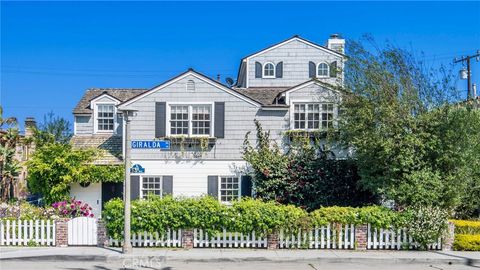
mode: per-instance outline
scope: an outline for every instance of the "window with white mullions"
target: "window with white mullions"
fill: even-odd
[[[274,78],[275,76],[275,67],[273,63],[266,63],[263,68],[263,77],[266,78]]]
[[[210,124],[211,106],[209,105],[193,105],[192,108],[192,135],[209,135],[210,133]]]
[[[154,177],[150,177],[146,176],[147,177],[142,177],[142,198],[144,198],[151,194],[152,195],[162,196],[162,177],[158,176]]]
[[[334,108],[333,104],[322,104],[322,128],[325,129],[332,128],[333,126],[333,118]]]
[[[189,119],[188,106],[182,105],[172,105],[171,107],[170,120],[170,133],[173,135],[187,135],[189,134],[188,129],[189,131]]]
[[[226,177],[220,177],[220,198],[221,202],[231,202],[240,198],[239,178],[234,176],[230,176]]]
[[[304,129],[308,130],[325,129],[332,128],[334,119],[334,105],[330,103],[305,103],[301,104],[294,104],[294,129]]]
[[[97,127],[98,131],[113,131],[114,129],[114,105],[106,104],[101,104],[97,105]]]
[[[320,63],[317,68],[317,76],[320,77],[328,77],[329,75],[329,67],[327,63]]]

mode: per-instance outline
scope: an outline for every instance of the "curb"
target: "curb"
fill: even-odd
[[[191,263],[197,262],[202,263],[241,262],[276,262],[280,263],[285,262],[310,262],[341,263],[375,263],[406,264],[420,264],[424,263],[441,264],[457,264],[473,266],[480,266],[480,259],[456,258],[435,259],[423,258],[369,258],[349,257],[345,258],[335,257],[290,258],[286,257],[280,258],[256,257],[226,258],[195,259],[191,259],[174,256],[164,256],[132,255],[120,256],[116,255],[112,256],[98,255],[46,255],[44,256],[16,257],[4,258],[0,258],[0,261],[86,261],[111,262],[120,260],[133,259],[141,261],[144,260],[172,261]]]

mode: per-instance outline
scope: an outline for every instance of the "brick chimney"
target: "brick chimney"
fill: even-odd
[[[25,120],[25,137],[31,137],[33,136],[34,130],[36,127],[36,122],[34,118],[35,117],[27,117]]]
[[[345,51],[345,39],[341,38],[342,37],[338,34],[332,34],[328,40],[327,44],[327,48],[339,52],[343,54]]]

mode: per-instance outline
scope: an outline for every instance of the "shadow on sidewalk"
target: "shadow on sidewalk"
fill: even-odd
[[[446,256],[463,259],[465,260],[465,265],[476,268],[480,268],[480,266],[475,265],[475,264],[478,260],[467,257],[456,255],[446,253],[439,251],[432,251],[430,252]]]

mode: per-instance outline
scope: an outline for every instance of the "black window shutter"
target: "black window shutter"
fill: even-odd
[[[208,176],[207,194],[210,196],[215,197],[213,198],[218,198],[218,176]]]
[[[337,61],[335,61],[331,63],[329,69],[330,67],[330,77],[337,77]]]
[[[162,181],[162,194],[165,195],[172,195],[173,193],[173,176],[163,176]]]
[[[258,62],[255,62],[255,78],[262,78],[262,64]]]
[[[140,198],[140,176],[137,176],[135,175],[130,177],[130,196],[131,200],[134,200]]]
[[[245,175],[241,177],[241,196],[244,197],[252,197],[252,185],[251,176],[247,175]]]
[[[155,105],[155,136],[156,138],[165,137],[166,135],[166,102],[156,102]]]
[[[276,69],[276,73],[275,71],[276,77],[277,78],[282,78],[283,76],[283,62],[279,62],[278,64],[277,62]]]
[[[315,78],[316,76],[316,66],[314,62],[310,61],[309,64],[309,78]]]
[[[214,114],[215,112],[214,119],[214,137],[219,138],[224,138],[225,117],[225,102],[215,102],[214,105]]]

